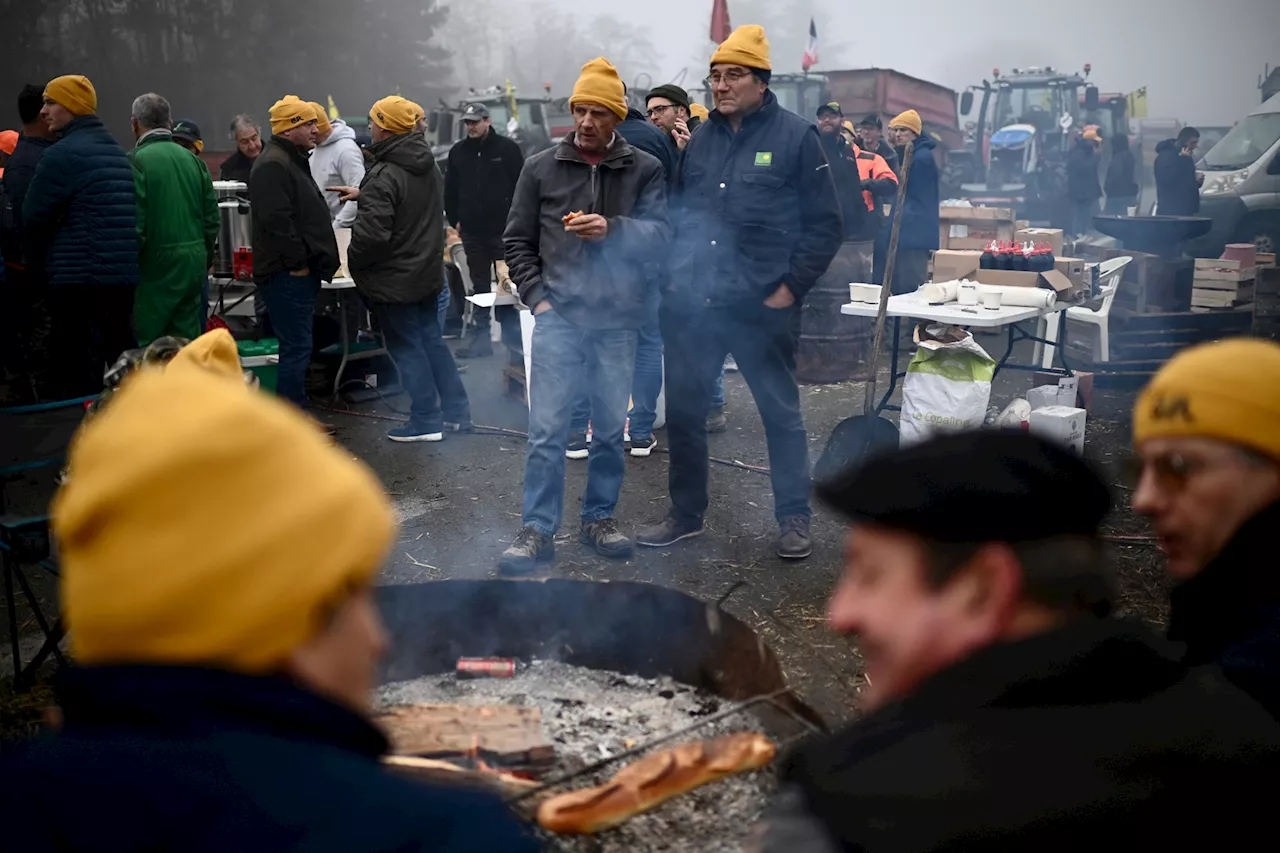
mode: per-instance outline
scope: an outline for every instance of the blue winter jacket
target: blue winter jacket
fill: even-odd
[[[33,258],[44,257],[50,286],[78,285],[119,286],[138,284],[138,242],[135,220],[134,172],[124,149],[114,139],[96,115],[77,117],[64,128],[59,141],[43,154],[24,201],[22,218],[25,241]]]
[[[915,141],[915,147],[907,184],[906,195],[901,212],[895,208],[876,239],[883,247],[889,244],[894,218],[901,213],[903,217],[899,240],[899,248],[903,250],[934,250],[939,248],[939,235],[940,175],[934,155],[936,145],[932,137],[922,136]]]
[[[736,134],[725,117],[715,110],[692,137],[683,155],[675,195],[673,266],[671,278],[663,294],[664,307],[722,307],[739,314],[761,314],[764,301],[784,283],[801,302],[839,250],[844,232],[834,181],[815,126],[781,107],[773,93],[767,91],[763,107],[745,118]]]

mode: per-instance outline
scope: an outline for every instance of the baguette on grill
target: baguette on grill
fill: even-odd
[[[669,799],[730,775],[756,770],[768,764],[776,755],[776,745],[760,733],[738,733],[703,742],[688,743],[649,755],[623,768],[605,785],[571,792],[549,798],[538,807],[537,820],[544,829],[561,834],[590,834],[614,827],[634,816],[652,810]]]

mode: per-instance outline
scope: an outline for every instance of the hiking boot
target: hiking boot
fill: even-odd
[[[490,356],[494,353],[492,342],[489,337],[489,329],[485,328],[476,331],[469,342],[455,350],[454,354],[455,358],[467,359]]]
[[[796,560],[807,558],[811,553],[812,549],[809,519],[802,516],[793,516],[780,520],[780,535],[775,544],[776,554],[783,559]]]
[[[392,429],[387,434],[387,438],[394,442],[404,443],[421,442],[438,442],[444,439],[443,432],[438,430],[434,431],[417,427],[408,424]]]
[[[527,574],[535,570],[539,562],[549,562],[555,559],[554,537],[544,535],[529,527],[522,527],[513,539],[511,544],[502,554],[499,561],[499,573],[506,575],[518,575]]]
[[[669,515],[660,522],[645,528],[637,533],[636,542],[639,546],[657,548],[666,547],[682,540],[699,536],[704,532],[701,523],[696,524],[686,524]]]
[[[593,546],[597,553],[608,558],[627,558],[633,555],[634,549],[632,541],[623,535],[619,530],[615,518],[606,518],[595,522],[583,522],[580,529],[579,540],[582,544]]]
[[[567,459],[583,459],[589,457],[589,449],[588,438],[585,433],[571,433],[565,454]]]
[[[632,446],[630,452],[631,457],[644,458],[649,457],[657,447],[658,443],[656,437],[652,436],[632,441]]]
[[[706,421],[706,432],[710,434],[727,432],[727,417],[723,408],[712,408],[709,412]]]

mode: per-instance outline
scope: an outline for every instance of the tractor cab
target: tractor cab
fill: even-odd
[[[819,106],[830,101],[828,79],[824,74],[774,74],[771,78],[769,87],[782,107],[809,120],[813,120]]]

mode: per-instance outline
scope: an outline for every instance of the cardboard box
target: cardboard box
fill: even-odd
[[[1060,229],[1021,227],[1017,231],[1014,239],[1024,243],[1029,241],[1038,244],[1045,242],[1049,243],[1055,256],[1061,256],[1064,252],[1064,231]]]
[[[938,282],[955,280],[970,277],[979,269],[982,252],[975,250],[955,250],[941,249],[934,252],[933,257],[933,280]]]
[[[1083,455],[1087,413],[1083,409],[1058,405],[1032,410],[1029,421],[1029,432],[1071,450],[1078,455]]]
[[[993,241],[1012,241],[1016,232],[1013,208],[959,207],[942,206],[939,210],[940,226],[939,249],[958,250],[982,250]]]
[[[984,207],[941,206],[939,210],[940,221],[953,222],[965,222],[974,220],[1006,222],[1012,226],[1016,223],[1014,208]]]
[[[1094,374],[1090,372],[1078,371],[1073,371],[1073,378],[1077,379],[1076,400],[1073,405],[1091,412],[1094,383]],[[1058,383],[1062,377],[1056,373],[1036,371],[1032,375],[1032,386],[1052,385]]]
[[[1081,291],[1079,283],[1073,282],[1059,271],[1055,270],[1040,273],[1016,271],[978,269],[975,274],[975,281],[985,284],[1022,287],[1043,287],[1056,291],[1058,301],[1073,301]]]

